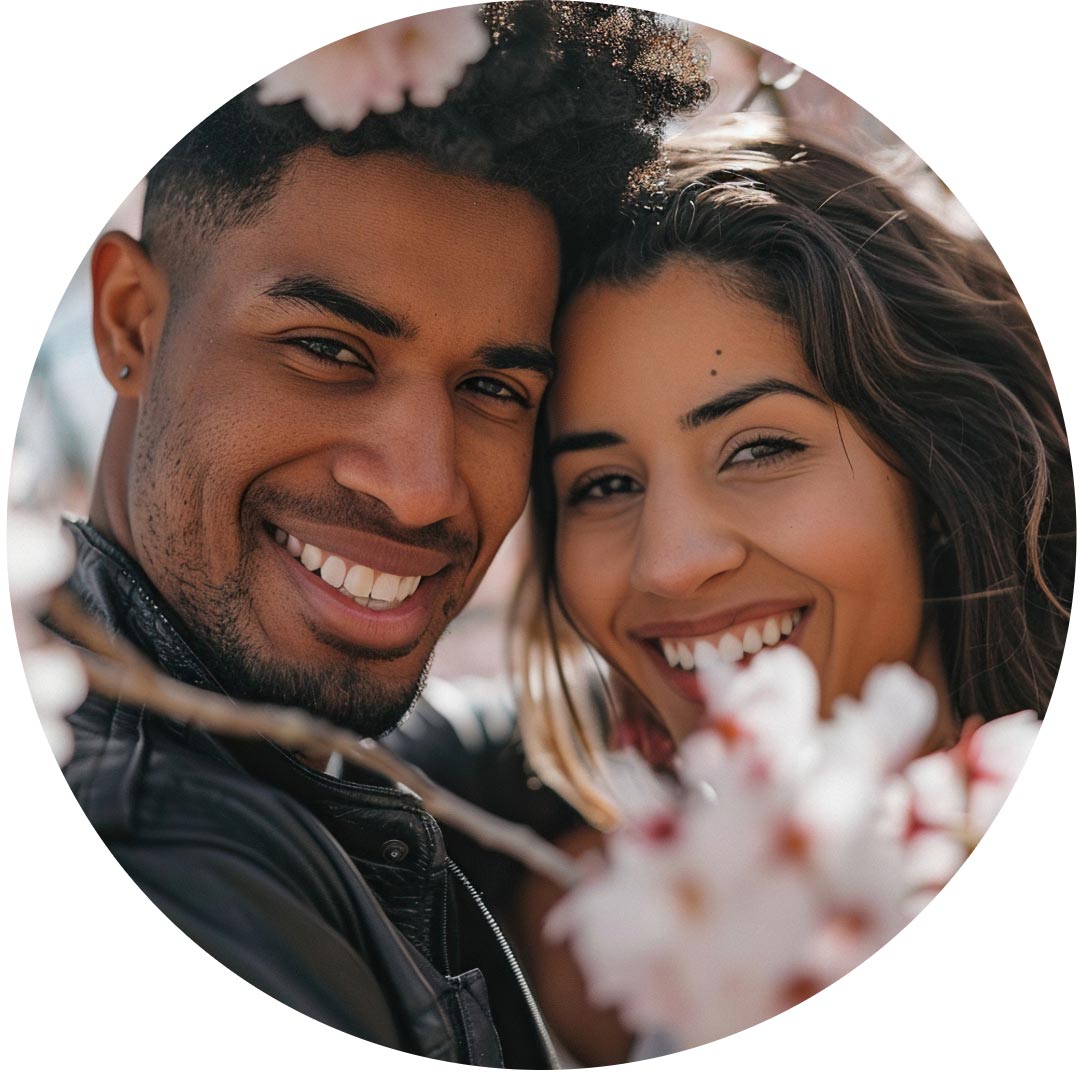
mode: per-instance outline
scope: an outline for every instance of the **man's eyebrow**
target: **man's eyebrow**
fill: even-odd
[[[553,377],[555,368],[554,354],[549,348],[524,342],[523,344],[505,344],[483,346],[476,355],[485,363],[495,369],[504,370],[514,369],[536,371],[549,380]]]
[[[547,449],[547,461],[553,460],[557,455],[568,452],[598,449],[625,444],[625,439],[613,432],[605,431],[571,433],[552,439]]]
[[[371,301],[351,294],[323,279],[313,276],[299,276],[282,278],[265,291],[264,295],[277,299],[284,299],[315,309],[332,313],[371,332],[390,339],[407,340],[416,336],[416,328],[406,317],[394,315]]]
[[[737,388],[691,410],[679,419],[679,428],[689,431],[716,420],[762,397],[777,394],[792,394],[809,399],[827,407],[828,403],[805,388],[782,379],[769,378],[753,382]]]

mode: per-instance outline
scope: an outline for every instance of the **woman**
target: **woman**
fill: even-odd
[[[841,694],[857,694],[868,671],[883,661],[906,661],[935,686],[941,705],[932,745],[951,743],[961,718],[1046,708],[1063,649],[1073,579],[1075,508],[1065,429],[1048,367],[1016,289],[985,244],[952,236],[879,177],[830,153],[781,135],[766,141],[701,150],[673,149],[672,181],[662,206],[645,207],[580,271],[556,340],[561,370],[546,408],[534,480],[534,515],[539,573],[524,622],[524,736],[539,773],[601,825],[614,817],[599,774],[603,743],[632,741],[660,764],[702,717],[693,668],[709,655],[737,661],[787,640],[810,655],[821,679],[823,711]],[[582,641],[606,661],[615,682],[600,722],[581,686],[590,681]]]

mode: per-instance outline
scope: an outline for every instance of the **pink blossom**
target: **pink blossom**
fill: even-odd
[[[965,765],[969,783],[968,833],[977,840],[983,836],[1015,782],[1032,746],[1040,725],[1034,712],[1026,711],[997,719],[976,728],[966,745]]]
[[[85,670],[71,648],[58,642],[54,644],[39,645],[26,651],[23,658],[24,667],[32,697],[51,747],[58,761],[63,765],[69,760],[74,748],[72,732],[65,719],[85,700],[88,688]]]
[[[758,654],[748,667],[743,668],[717,660],[714,664],[700,669],[700,681],[706,704],[706,728],[719,735],[727,746],[760,766],[786,773],[798,768],[818,723],[819,690],[815,669],[804,653],[791,646],[780,646]],[[695,756],[701,751],[691,751],[698,736],[692,736],[684,745],[687,775],[693,775]]]
[[[70,574],[74,561],[74,547],[58,516],[35,513],[26,509],[12,509],[8,521],[8,570],[15,626],[30,689],[47,737],[55,755],[62,764],[69,760],[73,747],[72,733],[65,719],[85,698],[87,687],[85,671],[70,647],[50,637],[37,620],[48,594]]]
[[[440,106],[449,91],[459,84],[468,65],[483,57],[491,41],[476,7],[456,7],[404,18],[339,40],[286,65],[263,80],[256,95],[261,104],[270,105],[302,100],[308,113],[325,130],[353,130],[370,112],[385,113],[400,110],[408,100],[418,107]]]
[[[545,932],[570,944],[597,1005],[614,1007],[632,1031],[665,1036],[683,1049],[734,1032],[782,1011],[850,971],[892,937],[935,894],[962,863],[1019,770],[1038,724],[1032,714],[1018,714],[966,732],[957,749],[912,761],[934,722],[938,706],[933,689],[904,665],[878,667],[866,680],[861,698],[837,701],[832,720],[820,720],[817,674],[807,657],[792,647],[761,652],[746,668],[720,664],[702,674],[708,722],[680,745],[676,783],[649,777],[646,764],[624,750],[612,770],[614,799],[625,807],[625,826],[609,838],[605,860],[553,910]]]
[[[21,642],[26,635],[34,636],[37,631],[36,617],[49,592],[66,579],[74,566],[74,547],[70,537],[63,528],[59,517],[41,515],[24,509],[14,509],[9,513],[7,541],[8,573],[12,604],[15,611],[17,632]]]
[[[827,730],[838,744],[855,748],[872,756],[882,772],[898,770],[910,761],[924,743],[936,716],[938,703],[934,688],[904,663],[879,665],[866,677],[859,700],[842,697],[832,704],[833,716]]]

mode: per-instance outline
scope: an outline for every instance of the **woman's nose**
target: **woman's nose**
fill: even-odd
[[[661,492],[647,491],[639,522],[629,583],[637,590],[675,599],[691,596],[700,587],[716,576],[738,568],[747,558],[747,543],[707,493],[691,493],[684,490],[667,497]]]

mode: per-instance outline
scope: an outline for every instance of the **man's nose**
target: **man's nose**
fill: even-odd
[[[748,543],[725,517],[712,494],[682,487],[668,491],[652,489],[647,491],[639,520],[629,582],[635,590],[674,599],[687,598],[716,576],[735,570],[745,562],[748,551]]]
[[[342,486],[378,499],[391,510],[398,524],[415,529],[461,515],[468,505],[468,492],[458,467],[454,403],[442,386],[427,386],[388,396],[357,420],[357,427],[335,453],[332,469],[333,479]]]

